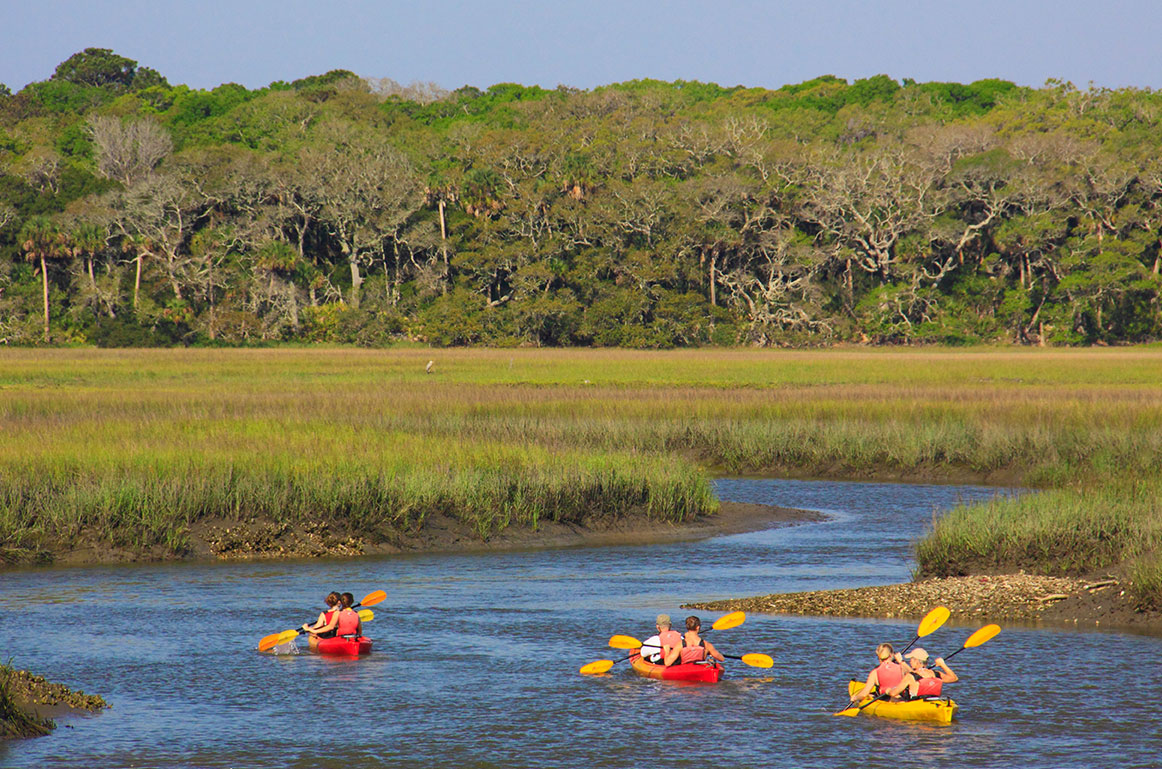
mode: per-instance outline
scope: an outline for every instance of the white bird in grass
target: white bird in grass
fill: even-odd
[[[426,373],[431,374],[434,364],[434,360],[429,360],[425,368]]]

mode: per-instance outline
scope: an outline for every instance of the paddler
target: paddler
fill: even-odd
[[[682,664],[705,661],[709,657],[723,662],[726,658],[717,651],[713,644],[700,637],[701,622],[697,616],[688,616],[685,621],[686,631],[683,637],[683,647],[680,652],[680,660]]]
[[[903,695],[905,699],[914,699],[941,695],[943,683],[953,683],[959,680],[958,676],[948,667],[943,658],[935,658],[934,664],[938,670],[928,666],[929,655],[923,648],[915,648],[907,655],[909,671],[904,677],[901,683],[888,693],[894,696]]]
[[[302,631],[309,633],[308,645],[312,651],[316,649],[320,638],[330,638],[335,636],[340,610],[341,597],[340,593],[333,591],[325,597],[325,604],[328,608],[320,614],[314,625],[303,624]]]
[[[656,627],[658,631],[658,642],[661,648],[662,664],[669,666],[680,660],[682,645],[682,636],[672,629],[671,617],[667,614],[659,614],[656,619]]]
[[[879,693],[888,693],[895,688],[900,686],[906,675],[912,671],[900,654],[894,652],[892,645],[888,643],[882,643],[877,646],[875,651],[880,664],[869,673],[865,685],[851,699],[851,703],[858,703],[871,694],[874,689]]]
[[[340,609],[337,615],[336,635],[342,637],[358,637],[362,635],[362,623],[358,614],[352,607],[354,603],[354,595],[347,592],[340,596]]]

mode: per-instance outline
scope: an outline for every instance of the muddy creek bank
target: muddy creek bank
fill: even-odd
[[[484,539],[468,524],[451,516],[431,516],[417,532],[395,534],[388,540],[348,532],[347,527],[315,521],[297,525],[251,518],[207,519],[191,525],[187,550],[179,555],[158,547],[136,549],[110,546],[94,541],[46,541],[34,560],[0,565],[0,568],[31,565],[79,566],[147,562],[325,558],[412,553],[484,552],[559,547],[641,545],[693,541],[769,527],[822,520],[822,513],[779,506],[725,501],[717,513],[682,523],[661,522],[643,515],[593,516],[578,524],[542,521],[535,529],[512,525]]]

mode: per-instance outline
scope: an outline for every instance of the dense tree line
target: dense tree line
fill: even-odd
[[[251,91],[231,83],[206,91],[170,85],[162,75],[105,49],[87,49],[61,64],[50,78],[14,93],[0,85],[0,339],[12,344],[248,344],[279,340],[328,341],[375,345],[408,338],[440,344],[511,344],[658,347],[712,344],[814,344],[844,341],[909,342],[1119,343],[1155,339],[1162,331],[1159,303],[1162,226],[1162,96],[1146,90],[1079,89],[1057,81],[1035,90],[992,79],[971,84],[896,82],[883,75],[851,83],[829,76],[775,90],[639,80],[585,91],[500,84],[485,90],[364,79],[344,70]]]

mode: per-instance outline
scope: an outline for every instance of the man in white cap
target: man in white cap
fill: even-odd
[[[909,672],[905,674],[902,681],[889,692],[893,697],[907,692],[906,699],[914,699],[941,695],[943,682],[953,683],[959,680],[957,675],[947,666],[942,657],[934,659],[935,670],[928,665],[929,655],[924,649],[916,647],[907,655]]]

